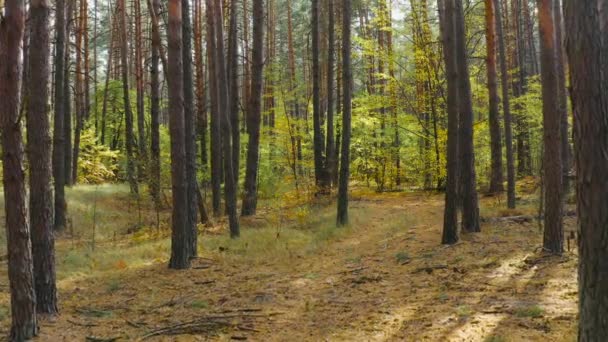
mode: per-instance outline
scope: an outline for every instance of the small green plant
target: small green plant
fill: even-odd
[[[473,313],[470,307],[466,305],[460,305],[462,306],[458,306],[456,310],[456,314],[461,318],[465,318],[470,316]]]
[[[310,272],[312,273],[308,273],[304,276],[306,279],[313,280],[318,278],[318,274],[314,273]]]
[[[533,305],[531,306],[527,306],[518,308],[515,313],[517,317],[521,317],[538,318],[543,316],[544,314],[544,309],[543,309],[537,305]]]
[[[440,302],[444,303],[448,301],[449,299],[449,297],[447,293],[443,292],[440,294],[439,294],[438,298]]]
[[[209,303],[207,301],[201,300],[194,300],[189,304],[190,308],[197,309],[205,309],[209,307]]]
[[[352,264],[357,264],[361,263],[361,256],[357,256],[355,257],[351,257],[346,259],[346,262]]]
[[[507,340],[503,336],[497,335],[493,335],[486,337],[484,340],[484,342],[506,342]]]
[[[109,293],[113,293],[121,289],[122,286],[119,280],[117,279],[113,279],[108,283],[107,288],[107,292]]]
[[[402,252],[398,252],[395,256],[396,261],[401,264],[403,264],[409,262],[411,259],[408,253],[401,251]]]
[[[9,318],[9,310],[8,308],[4,306],[0,306],[0,322],[5,320]]]

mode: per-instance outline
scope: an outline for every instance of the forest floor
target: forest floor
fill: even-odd
[[[75,245],[67,240],[58,242],[60,315],[54,319],[42,318],[39,341],[205,341],[209,340],[298,341],[575,341],[577,309],[576,256],[572,251],[555,258],[539,250],[542,236],[535,220],[501,220],[497,217],[534,213],[534,203],[516,212],[501,210],[505,203],[493,198],[483,198],[480,212],[485,219],[480,234],[464,234],[455,246],[440,246],[444,196],[424,193],[401,193],[379,194],[361,192],[352,196],[350,206],[351,226],[340,229],[333,227],[335,206],[318,204],[299,217],[286,218],[275,212],[263,211],[258,218],[243,220],[243,236],[237,241],[229,240],[221,223],[201,234],[200,258],[193,261],[193,269],[176,272],[167,268],[168,248],[167,233],[154,239],[154,230],[123,242],[114,242],[110,248],[123,252],[138,249],[138,263],[116,253],[99,255],[79,272],[68,272],[61,269],[79,263],[66,257]],[[0,277],[0,306],[0,333],[6,334],[10,324],[7,280],[4,272]],[[575,229],[575,218],[566,218],[567,231]],[[95,269],[103,262],[110,266],[102,272]]]

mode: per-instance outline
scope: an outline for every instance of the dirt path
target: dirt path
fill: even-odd
[[[247,255],[238,263],[216,251],[196,261],[192,271],[170,271],[160,262],[143,269],[118,271],[114,280],[92,279],[61,285],[62,314],[56,321],[44,321],[40,341],[83,341],[86,336],[99,338],[120,337],[124,340],[135,340],[164,327],[170,327],[164,333],[186,330],[188,334],[149,336],[148,341],[252,340],[259,341],[569,341],[574,339],[576,312],[576,256],[569,254],[560,258],[543,256],[535,251],[541,237],[535,224],[483,224],[483,233],[464,237],[462,242],[450,247],[439,246],[442,215],[442,196],[407,195],[359,200],[351,203],[352,228],[311,253],[294,250],[290,260],[247,261]]]

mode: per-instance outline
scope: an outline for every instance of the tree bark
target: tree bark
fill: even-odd
[[[334,116],[334,85],[335,41],[334,0],[327,0],[328,6],[328,41],[327,64],[327,112],[326,116],[327,120],[326,139],[327,139],[325,155],[326,155],[325,166],[325,175],[327,183],[331,185],[334,172],[337,165],[335,139]]]
[[[443,44],[444,61],[446,66],[447,88],[448,135],[447,148],[447,169],[446,188],[443,231],[442,238],[442,244],[455,244],[458,240],[458,175],[459,171],[458,150],[459,141],[458,137],[459,129],[458,105],[459,100],[458,93],[458,73],[455,54],[456,47],[454,34],[455,30],[454,13],[454,0],[440,0],[439,4],[441,29]]]
[[[190,12],[190,0],[182,0],[182,35],[183,47],[182,51],[183,57],[184,106],[185,134],[186,161],[187,191],[188,219],[188,224],[190,232],[190,251],[193,257],[197,256],[197,242],[198,236],[197,221],[198,199],[197,193],[198,189],[196,175],[196,158],[197,154],[196,139],[196,119],[194,111],[194,92],[192,48],[192,28]]]
[[[29,98],[27,118],[27,149],[30,168],[29,178],[30,192],[30,223],[32,234],[32,248],[37,312],[45,314],[57,314],[57,299],[53,223],[53,199],[52,182],[50,120],[47,105],[49,97],[50,64],[48,63],[50,56],[50,35],[49,18],[50,8],[48,0],[33,0],[30,4],[30,21],[31,32],[30,39],[29,78],[27,82]]]
[[[321,191],[325,191],[326,185],[325,172],[323,152],[324,152],[324,139],[321,127],[321,116],[320,89],[321,85],[320,56],[320,29],[319,20],[320,16],[319,7],[319,0],[312,0],[312,10],[311,14],[312,20],[312,67],[313,89],[313,142],[314,162],[315,180],[317,185]]]
[[[557,82],[557,92],[558,110],[561,119],[560,122],[562,166],[562,183],[564,191],[564,198],[569,189],[569,181],[570,159],[571,151],[569,141],[569,134],[568,111],[565,72],[565,53],[563,43],[563,35],[562,28],[563,22],[561,0],[554,0],[553,8],[556,43],[555,48],[556,54]]]
[[[123,95],[125,123],[125,145],[127,160],[127,177],[130,187],[131,194],[137,195],[139,191],[137,178],[135,174],[135,158],[133,149],[135,142],[133,127],[133,115],[130,102],[129,85],[128,75],[129,75],[127,55],[128,53],[127,30],[126,11],[125,0],[118,0],[120,19],[120,40],[121,46],[120,50],[121,68]]]
[[[168,30],[168,68],[169,96],[171,152],[172,204],[172,227],[171,256],[168,268],[179,269],[190,268],[191,246],[188,208],[188,184],[186,166],[187,161],[186,156],[184,110],[183,52],[182,33],[182,0],[170,0],[168,4],[169,21]]]
[[[561,142],[561,116],[558,103],[558,84],[556,62],[556,43],[553,16],[553,0],[538,0],[539,26],[541,54],[541,74],[543,109],[543,128],[544,152],[543,163],[545,202],[545,213],[543,243],[545,250],[555,254],[561,254],[563,250],[563,234],[562,201],[563,194],[562,181]]]
[[[496,193],[504,191],[503,182],[502,149],[502,141],[499,117],[499,102],[497,81],[496,60],[496,25],[494,5],[493,0],[485,0],[486,46],[486,59],[487,77],[489,97],[489,120],[491,144],[491,173],[489,191],[491,193]]]
[[[352,89],[353,85],[352,78],[351,55],[351,27],[352,5],[351,0],[343,0],[342,7],[342,59],[343,99],[342,131],[341,136],[342,140],[341,145],[341,157],[340,172],[338,194],[337,221],[337,225],[342,226],[347,225],[349,221],[348,210],[348,188],[350,172],[350,149],[351,131]]]
[[[66,226],[65,176],[65,156],[64,121],[64,87],[65,51],[66,46],[65,39],[66,32],[65,13],[65,5],[64,0],[57,0],[55,14],[55,31],[56,37],[54,63],[55,68],[54,83],[55,88],[54,101],[53,140],[53,157],[52,155],[54,186],[54,229],[58,231],[63,230]]]
[[[12,322],[10,336],[10,341],[22,341],[32,339],[37,334],[36,299],[33,281],[32,254],[27,209],[27,198],[25,184],[22,131],[19,112],[20,108],[21,63],[20,48],[24,33],[25,19],[25,4],[23,0],[6,0],[4,8],[4,17],[0,17],[0,62],[0,97],[0,113],[1,113],[3,177],[8,259],[8,276],[10,285],[11,307]]]
[[[473,114],[471,88],[467,56],[464,13],[462,4],[462,0],[455,0],[455,34],[456,56],[458,65],[459,89],[458,93],[459,99],[460,133],[461,133],[459,149],[461,149],[461,173],[460,178],[463,182],[462,187],[462,229],[466,232],[480,232],[478,199],[476,185],[475,158],[473,144]]]
[[[566,44],[570,67],[572,90],[572,102],[574,110],[574,127],[577,185],[577,208],[579,216],[578,238],[579,258],[578,268],[579,296],[578,341],[603,341],[608,339],[608,298],[605,294],[608,289],[608,279],[605,275],[608,259],[608,242],[605,238],[608,221],[608,201],[606,197],[608,190],[608,124],[606,63],[604,54],[606,31],[599,29],[602,21],[598,15],[598,1],[592,0],[577,1],[566,0],[564,8]]]
[[[150,148],[151,152],[150,165],[150,188],[151,196],[155,204],[156,210],[160,210],[161,204],[160,190],[161,186],[160,173],[161,173],[160,158],[160,103],[161,99],[160,80],[159,68],[160,52],[160,40],[152,38],[152,52],[150,68],[150,88],[151,100],[150,104],[151,114],[151,143]],[[158,28],[158,19],[155,14],[151,19],[156,22],[152,26],[152,33],[153,37],[159,35]],[[153,2],[151,10],[155,13],[160,12],[160,0],[153,0]]]
[[[494,0],[497,37],[499,49],[501,76],[503,110],[507,166],[507,204],[508,208],[514,209],[516,204],[515,193],[515,171],[513,145],[512,120],[509,97],[508,74],[506,58],[505,38],[503,33],[502,18],[500,0]]]
[[[263,57],[264,43],[264,5],[263,0],[253,0],[253,39],[251,69],[251,82],[249,100],[247,114],[247,128],[249,136],[247,155],[246,170],[243,199],[242,204],[242,216],[255,215],[257,207],[257,183],[259,164],[260,129],[261,123],[261,99],[263,83],[264,61]]]

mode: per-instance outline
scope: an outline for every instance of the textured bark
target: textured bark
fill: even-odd
[[[135,142],[133,126],[133,114],[130,102],[129,85],[129,73],[127,56],[128,52],[127,31],[126,11],[125,0],[118,0],[120,20],[120,45],[121,74],[122,82],[124,107],[125,129],[125,145],[127,160],[127,179],[129,183],[131,193],[135,195],[139,193],[135,167],[135,157],[133,149],[134,149]]]
[[[54,97],[53,143],[53,157],[54,197],[54,229],[59,231],[66,227],[65,175],[65,165],[64,161],[65,157],[64,120],[64,89],[65,75],[64,71],[65,67],[64,63],[65,59],[65,37],[66,33],[65,26],[65,5],[64,0],[57,0],[55,14],[55,31],[56,37],[54,63],[55,72],[54,79],[55,92]]]
[[[206,93],[205,84],[203,43],[203,15],[202,0],[195,0],[194,9],[194,55],[196,74],[196,120],[197,134],[200,140],[201,158],[201,164],[206,172],[208,163],[207,140],[208,120],[206,104]]]
[[[11,311],[12,323],[9,341],[23,341],[31,338],[37,334],[36,301],[33,281],[32,256],[27,210],[27,198],[25,184],[22,131],[19,112],[20,108],[21,63],[20,46],[24,35],[25,15],[25,4],[23,0],[6,0],[4,8],[4,17],[0,17],[0,62],[0,97],[0,114],[0,127],[2,131],[2,159],[5,211],[5,218],[8,258],[8,276],[10,285]]]
[[[152,51],[150,69],[150,91],[151,97],[150,101],[151,119],[151,143],[150,148],[151,152],[149,180],[151,196],[155,204],[156,209],[159,210],[161,206],[160,189],[160,175],[161,171],[160,160],[160,102],[161,98],[160,85],[159,62],[160,58],[160,41],[152,38]],[[158,18],[154,15],[151,19],[156,22],[152,25],[153,37],[160,33],[158,31]],[[157,14],[160,9],[160,0],[153,0],[151,11]]]
[[[325,177],[324,158],[323,154],[324,150],[324,139],[321,127],[321,105],[320,101],[321,91],[320,48],[320,29],[319,20],[320,16],[319,7],[319,0],[312,0],[312,10],[311,14],[312,22],[312,59],[313,113],[313,141],[314,163],[315,178],[316,184],[321,190],[327,186]]]
[[[255,215],[257,206],[257,185],[259,162],[260,128],[261,124],[261,99],[263,83],[264,62],[263,58],[264,40],[264,5],[263,0],[253,0],[253,39],[251,69],[251,80],[250,93],[247,114],[247,128],[249,136],[248,144],[244,190],[242,205],[242,216]]]
[[[563,250],[563,233],[562,200],[563,195],[562,180],[561,143],[561,116],[558,103],[558,84],[556,62],[556,51],[554,23],[552,14],[553,8],[552,0],[539,0],[538,3],[541,61],[541,74],[543,109],[543,129],[544,151],[543,163],[545,202],[545,213],[543,243],[545,250],[555,254],[561,254]]]
[[[184,116],[184,101],[182,23],[182,0],[170,0],[168,4],[169,23],[168,28],[168,60],[169,106],[170,116],[169,120],[171,143],[171,168],[172,190],[172,228],[171,255],[169,267],[175,269],[185,269],[190,267],[191,245],[190,237],[191,231],[188,224],[189,219],[187,198],[188,192],[188,185],[186,167],[185,127]]]
[[[222,130],[223,164],[225,175],[224,179],[225,183],[225,190],[224,188],[226,212],[229,220],[230,235],[232,239],[239,237],[240,233],[236,204],[236,177],[234,176],[232,138],[231,117],[230,112],[232,96],[231,95],[227,77],[228,77],[226,62],[224,51],[224,37],[222,21],[223,17],[222,12],[221,0],[215,0],[213,12],[215,16],[215,21],[216,47],[215,51],[216,55],[216,73],[219,96],[219,105],[220,121]]]
[[[473,116],[472,99],[467,56],[464,13],[462,4],[462,0],[455,0],[454,4],[456,57],[458,66],[459,102],[460,143],[459,147],[461,158],[460,178],[463,182],[462,187],[462,229],[466,232],[480,232],[478,200],[476,186],[475,159],[473,145]]]
[[[221,148],[222,144],[220,114],[219,103],[219,86],[217,82],[218,73],[217,72],[218,64],[216,60],[217,56],[216,50],[217,46],[215,38],[216,34],[215,29],[215,18],[213,0],[206,0],[207,32],[207,49],[209,70],[208,70],[210,106],[211,121],[210,119],[211,167],[212,208],[214,216],[219,217],[221,214],[221,182],[222,164]]]
[[[487,77],[489,97],[489,120],[491,144],[491,173],[489,190],[490,194],[504,191],[503,182],[502,149],[502,139],[499,118],[499,102],[497,81],[496,60],[496,25],[494,5],[493,0],[485,0],[486,45],[486,59]]]
[[[137,120],[138,142],[138,153],[137,164],[138,176],[142,180],[144,177],[144,168],[147,162],[146,136],[145,129],[145,107],[144,76],[144,70],[143,65],[144,61],[143,50],[142,18],[141,7],[141,0],[134,0],[134,10],[133,19],[135,26],[135,57],[134,62],[136,81],[136,104]]]
[[[569,142],[569,134],[568,111],[565,72],[565,53],[563,43],[563,34],[562,30],[563,22],[561,0],[554,0],[553,7],[554,21],[556,41],[555,49],[556,53],[557,87],[557,92],[558,110],[561,119],[560,122],[562,166],[562,183],[564,191],[564,195],[569,191],[569,177],[571,148]]]
[[[70,186],[73,184],[72,171],[72,107],[72,101],[70,81],[70,39],[69,39],[73,18],[73,14],[74,0],[66,0],[66,40],[64,60],[64,88],[63,92],[64,110],[64,129],[63,133],[64,139],[64,163],[65,185]]]
[[[73,145],[71,170],[72,178],[72,183],[76,184],[78,180],[78,164],[80,149],[80,137],[86,115],[87,102],[86,101],[88,90],[86,79],[88,64],[87,60],[88,54],[87,50],[88,38],[88,33],[87,26],[88,18],[87,1],[80,1],[79,8],[79,14],[77,19],[78,27],[76,34],[76,57],[75,86],[75,122],[74,141]]]
[[[608,224],[608,148],[608,122],[606,65],[604,56],[606,31],[597,29],[601,26],[597,10],[598,0],[566,0],[564,9],[566,41],[566,47],[569,59],[572,89],[572,102],[574,110],[574,128],[577,183],[577,206],[579,218],[578,238],[579,258],[578,268],[579,298],[578,341],[604,341],[608,339],[608,279],[605,275],[605,271],[608,266],[608,242],[606,238],[606,228]]]
[[[444,213],[444,221],[442,237],[442,244],[455,244],[458,240],[458,175],[459,171],[458,150],[459,117],[458,116],[458,73],[455,55],[455,39],[454,34],[455,30],[454,15],[454,0],[440,0],[438,7],[440,11],[440,21],[443,45],[443,55],[446,66],[447,88],[448,135],[447,148],[447,168],[446,189]]]
[[[328,0],[328,35],[327,70],[327,112],[326,117],[327,119],[326,140],[327,138],[325,156],[326,154],[325,169],[325,177],[328,177],[327,182],[331,185],[332,176],[335,172],[337,165],[335,139],[334,116],[334,88],[335,40],[335,30],[334,9],[333,0]]]
[[[351,27],[352,5],[351,0],[343,0],[342,5],[342,77],[344,86],[343,89],[343,112],[342,119],[340,175],[339,179],[337,217],[337,226],[345,226],[349,222],[348,211],[348,187],[350,171],[350,148],[351,132],[352,90],[353,83],[352,79],[351,54]]]
[[[231,0],[230,7],[230,12],[228,45],[228,67],[227,74],[229,85],[229,111],[231,127],[232,147],[232,162],[233,172],[235,179],[235,183],[237,186],[239,181],[240,147],[239,99],[238,68],[238,56],[237,17],[237,0]]]
[[[185,133],[186,163],[187,188],[188,222],[190,233],[190,250],[194,258],[197,254],[197,243],[198,235],[197,222],[198,198],[197,193],[198,189],[196,177],[196,158],[197,154],[196,141],[196,119],[194,111],[194,87],[193,74],[192,51],[192,28],[190,12],[190,0],[182,0],[182,35],[183,47],[182,51],[183,57],[184,106]]]
[[[493,0],[494,2],[497,35],[500,57],[503,113],[507,167],[507,202],[508,208],[515,208],[516,203],[515,198],[515,171],[513,145],[512,120],[509,97],[508,74],[506,58],[505,38],[503,33],[502,18],[500,0]]]
[[[50,54],[49,0],[33,0],[30,4],[30,25],[31,29],[29,67],[29,79],[27,83],[29,98],[27,117],[27,149],[30,168],[29,179],[30,191],[29,204],[33,262],[37,311],[46,314],[57,314],[57,299],[53,223],[53,199],[52,182],[50,120],[47,104],[49,99],[50,66],[49,62]]]

